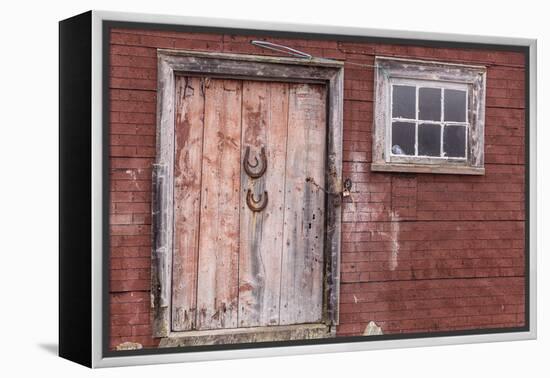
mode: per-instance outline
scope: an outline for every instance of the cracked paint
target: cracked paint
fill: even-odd
[[[394,271],[398,265],[398,257],[400,248],[398,239],[399,237],[400,224],[399,219],[399,213],[392,211],[391,214],[390,232],[391,248],[391,252],[389,264],[390,266],[390,270]]]

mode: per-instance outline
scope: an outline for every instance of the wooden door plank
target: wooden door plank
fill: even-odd
[[[254,172],[258,171],[262,163],[260,157],[261,149],[265,148],[267,159],[267,169],[263,176],[256,178],[249,177],[245,170],[241,169],[241,217],[239,267],[239,327],[279,325],[279,316],[284,209],[284,185],[286,153],[288,103],[288,84],[271,82],[243,81],[243,88],[241,161],[244,162],[246,149],[250,147],[249,161],[254,166],[256,158],[260,161]],[[249,188],[257,199],[267,190],[268,196],[268,205],[262,212],[255,212],[248,208],[246,198]]]
[[[284,236],[282,264],[280,317],[280,325],[318,322],[322,321],[323,260],[325,213],[325,194],[322,189],[325,185],[326,97],[325,86],[312,84],[290,84],[287,159],[285,190]],[[305,182],[308,177],[312,178],[317,185]]]
[[[197,329],[237,328],[238,310],[238,278],[240,182],[241,118],[242,82],[233,80],[206,80],[210,83],[205,85],[205,109],[201,196],[201,206],[197,295],[198,312],[197,317]]]
[[[182,331],[194,329],[196,317],[196,290],[200,209],[201,174],[204,121],[204,93],[201,87],[204,80],[196,77],[179,77],[176,81],[175,155],[174,168],[174,236],[172,290],[172,331]]]

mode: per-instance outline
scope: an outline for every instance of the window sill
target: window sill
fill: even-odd
[[[457,166],[441,165],[425,165],[415,164],[393,163],[371,163],[371,171],[384,172],[395,172],[418,173],[443,174],[472,175],[485,175],[485,169],[478,167]]]
[[[282,326],[272,326],[230,329],[222,329],[198,331],[176,332],[171,332],[168,337],[162,338],[158,347],[176,347],[200,345],[229,344],[278,341],[299,340],[331,338],[335,336],[335,328],[321,323],[305,324]]]

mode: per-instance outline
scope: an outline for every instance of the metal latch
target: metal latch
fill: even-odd
[[[350,196],[351,192],[352,182],[350,178],[346,178],[342,186],[343,186],[343,190],[338,192],[332,192],[321,186],[317,183],[315,181],[313,177],[307,177],[305,181],[313,185],[327,194],[340,195],[345,198]]]
[[[352,182],[350,178],[346,178],[343,185],[343,189],[342,194],[343,198],[346,198],[350,196],[351,194],[351,192]]]

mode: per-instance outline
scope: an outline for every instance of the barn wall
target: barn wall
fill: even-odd
[[[345,66],[344,140],[343,175],[353,180],[353,203],[345,203],[343,207],[340,325],[337,329],[337,335],[361,335],[369,321],[375,321],[386,334],[521,326],[525,324],[524,311],[524,237],[525,233],[524,190],[524,76],[525,62],[522,54],[514,52],[434,48],[382,44],[269,38],[317,56],[373,65],[375,55],[441,60],[451,62],[488,65],[485,153],[486,159],[486,176],[472,176],[386,173],[370,172],[373,105],[373,69],[349,64]],[[111,306],[111,347],[126,341],[138,342],[146,347],[158,345],[158,339],[151,338],[150,305],[151,206],[151,170],[155,154],[156,95],[156,48],[178,48],[195,50],[269,55],[269,51],[256,48],[248,43],[252,36],[144,31],[116,29],[111,34],[110,104],[111,252],[110,288]]]

